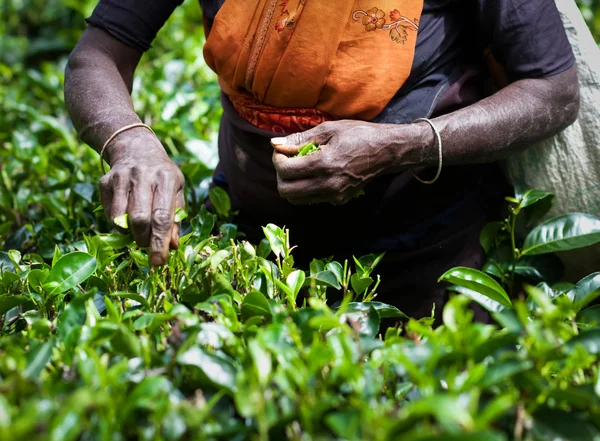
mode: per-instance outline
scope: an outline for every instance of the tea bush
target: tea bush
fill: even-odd
[[[397,309],[377,302],[375,277],[380,256],[362,256],[349,263],[315,258],[309,268],[296,268],[293,259],[293,234],[275,225],[265,225],[262,243],[248,244],[233,222],[227,197],[217,189],[210,193],[216,215],[203,205],[214,163],[214,137],[220,114],[217,81],[201,59],[202,30],[196,5],[187,3],[161,32],[154,51],[142,58],[133,98],[144,121],[152,125],[186,175],[188,219],[184,219],[184,237],[163,268],[149,268],[146,251],[137,247],[126,232],[111,231],[99,207],[97,187],[100,175],[97,155],[78,141],[67,118],[62,97],[64,55],[71,49],[94,2],[44,2],[27,0],[4,2],[0,50],[0,350],[0,440],[180,440],[462,440],[600,440],[600,307],[592,305],[600,292],[600,275],[594,274],[573,285],[556,282],[561,267],[549,252],[597,242],[599,220],[580,215],[540,222],[553,197],[545,192],[520,189],[509,199],[508,219],[487,226],[481,240],[490,257],[482,272],[460,267],[440,276],[456,294],[440,312],[442,326],[433,327],[433,318],[410,319]],[[475,300],[492,312],[493,324],[475,323],[469,304]],[[335,290],[344,294],[342,303],[331,305],[326,294]],[[397,323],[381,329],[382,318]]]

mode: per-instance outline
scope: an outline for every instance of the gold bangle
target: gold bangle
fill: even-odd
[[[411,170],[414,177],[420,182],[424,184],[434,184],[439,178],[441,174],[443,162],[443,154],[442,141],[441,136],[439,131],[432,121],[426,118],[419,118],[412,122],[414,123],[423,121],[428,123],[432,128],[435,134],[436,140],[438,146],[439,154],[439,159],[437,172],[435,176],[432,180],[427,181],[420,178]]]
[[[157,136],[156,135],[152,128],[146,124],[140,123],[137,123],[122,127],[112,134],[107,140],[102,147],[100,153],[100,161],[102,173],[106,175],[103,156],[106,149],[109,144],[120,134],[126,131],[134,128],[141,127],[145,128],[150,131],[153,135]]]

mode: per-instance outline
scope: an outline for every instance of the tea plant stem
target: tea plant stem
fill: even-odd
[[[519,209],[517,208],[511,210],[511,218],[510,231],[512,250],[514,259],[516,260],[519,258],[519,254],[520,254],[516,246],[515,229],[517,215],[518,217]]]
[[[517,410],[517,412],[514,433],[514,437],[515,441],[520,441],[523,439],[523,435],[525,423],[525,410],[523,404],[519,403]]]

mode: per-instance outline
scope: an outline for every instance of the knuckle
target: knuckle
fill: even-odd
[[[156,171],[155,175],[157,179],[161,182],[167,182],[171,180],[171,172],[162,168],[160,168]]]
[[[278,180],[278,191],[281,197],[287,197],[289,194],[289,187],[284,181]]]
[[[106,190],[110,187],[111,179],[112,175],[110,173],[105,175],[101,178],[99,183],[102,190]]]
[[[135,210],[129,213],[129,214],[132,224],[139,226],[146,226],[148,225],[150,221],[148,213],[144,211],[140,210]]]
[[[110,178],[110,182],[114,188],[125,184],[129,178],[129,170],[117,169],[119,170],[115,170],[112,174]]]
[[[139,165],[135,165],[131,167],[130,171],[132,178],[134,178],[136,179],[142,176],[143,176],[143,167],[140,167]]]
[[[288,143],[295,144],[301,143],[303,140],[303,138],[302,133],[295,133],[287,136]]]
[[[156,227],[163,228],[170,227],[172,221],[170,213],[167,209],[162,208],[158,208],[153,211],[152,216],[153,223]]]

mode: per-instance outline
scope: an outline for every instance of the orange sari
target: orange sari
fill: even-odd
[[[305,130],[325,121],[344,118],[370,120],[381,112],[409,77],[414,57],[419,22],[424,0],[378,0],[378,6],[363,0],[226,0],[216,16],[204,49],[204,55],[208,64],[218,75],[221,88],[228,96],[239,114],[253,125],[272,132],[289,133]]]

